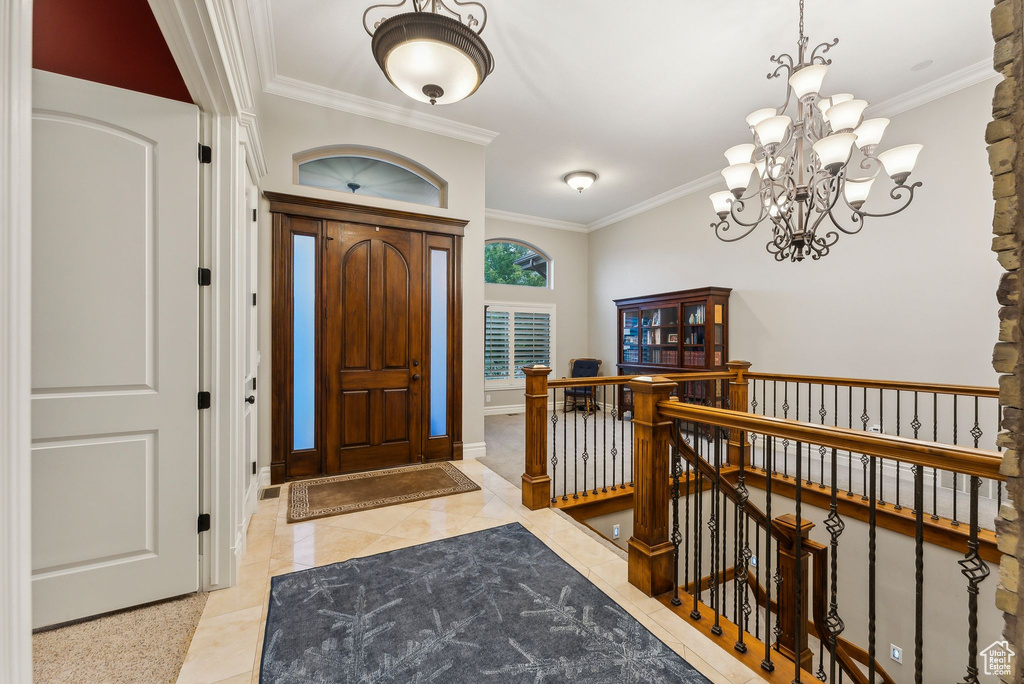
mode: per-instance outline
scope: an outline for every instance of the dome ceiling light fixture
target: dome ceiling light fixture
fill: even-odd
[[[371,47],[375,60],[388,79],[394,86],[413,99],[430,104],[451,104],[462,100],[475,92],[494,68],[494,59],[480,35],[487,23],[487,11],[481,3],[455,0],[402,0],[393,4],[380,4],[369,7],[363,14],[363,27],[372,38]],[[400,12],[379,19],[370,26],[371,16],[396,10]]]
[[[564,182],[574,189],[581,193],[592,185],[598,178],[597,174],[589,171],[576,171],[566,174],[563,178]]]
[[[807,54],[808,39],[804,34],[804,0],[799,1],[800,16],[797,60],[787,54],[770,57],[777,66],[766,78],[787,77],[787,95],[781,107],[758,109],[746,118],[754,142],[736,145],[724,152],[729,164],[722,172],[729,191],[714,192],[710,198],[720,221],[711,224],[720,240],[731,243],[747,236],[767,218],[773,229],[766,249],[778,261],[801,261],[809,255],[815,261],[826,255],[839,239],[839,233],[856,234],[862,229],[865,217],[888,217],[908,208],[920,183],[907,184],[923,145],[903,145],[875,154],[889,120],[884,118],[863,119],[868,103],[847,93],[823,96],[821,86],[832,60],[823,57],[840,39],[820,44]],[[881,170],[895,183],[887,193],[897,207],[883,213],[869,213],[862,208]],[[860,161],[851,163],[854,146],[860,149]],[[851,213],[848,224],[838,218],[847,210]],[[740,235],[729,234],[734,224],[742,228]]]

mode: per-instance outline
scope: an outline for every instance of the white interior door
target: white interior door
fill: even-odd
[[[198,109],[192,105],[38,71],[34,73],[32,327],[32,515],[33,619],[35,626],[48,625],[194,591],[198,589],[198,282]]]

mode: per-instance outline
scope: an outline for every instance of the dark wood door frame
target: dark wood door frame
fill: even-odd
[[[339,428],[329,425],[327,391],[324,336],[327,332],[325,326],[326,246],[330,237],[328,225],[341,223],[401,230],[420,234],[414,242],[422,252],[424,268],[423,293],[422,358],[424,379],[437,382],[430,374],[429,315],[430,256],[433,252],[444,251],[447,261],[447,341],[444,357],[446,361],[447,405],[446,434],[430,437],[428,385],[424,383],[422,408],[412,420],[422,420],[421,452],[423,460],[462,459],[462,239],[467,221],[462,220],[270,192],[265,192],[273,218],[272,331],[272,444],[271,481],[276,484],[295,479],[330,474],[329,463],[337,463],[337,459],[328,459],[328,451],[336,440],[325,439],[325,430]],[[317,292],[315,310],[318,314],[316,336],[315,431],[314,448],[293,451],[292,416],[292,301],[291,257],[292,235],[313,235],[317,242]]]

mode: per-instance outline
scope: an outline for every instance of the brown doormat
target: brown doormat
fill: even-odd
[[[288,523],[299,522],[322,517],[427,499],[476,490],[481,488],[448,462],[440,462],[293,482],[289,487]]]

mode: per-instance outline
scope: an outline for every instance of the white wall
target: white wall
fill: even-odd
[[[716,238],[710,224],[715,218],[705,190],[590,233],[590,351],[610,369],[617,361],[615,298],[704,286],[730,287],[730,357],[751,361],[758,371],[991,385],[997,381],[989,359],[997,334],[997,305],[994,295],[1000,270],[989,247],[993,204],[984,133],[991,114],[993,79],[893,117],[882,148],[918,141],[925,146],[912,180],[924,181],[912,206],[895,217],[869,220],[859,236],[842,236],[832,253],[818,262],[778,263],[765,250],[768,226],[762,226],[740,243],[725,244]],[[881,178],[873,192],[887,189]]]
[[[488,218],[485,229],[485,239],[510,238],[528,243],[540,249],[552,259],[549,282],[554,286],[547,288],[490,284],[484,285],[484,297],[486,302],[541,303],[555,305],[555,358],[551,378],[567,376],[569,359],[588,356],[588,234]],[[488,408],[511,407],[509,411],[525,408],[524,389],[486,390],[491,400],[485,402]],[[481,381],[467,377],[467,384]]]
[[[483,280],[485,147],[442,136],[264,93],[260,108],[260,123],[268,169],[260,189],[459,218],[469,220],[463,242],[464,374],[463,438],[469,456],[474,446],[483,444],[483,359],[483,288],[473,286]],[[443,209],[300,186],[293,184],[292,154],[309,149],[334,144],[356,144],[382,148],[410,158],[426,166],[449,183],[449,208]],[[271,373],[271,300],[272,234],[268,204],[263,201],[260,220],[260,275],[259,282],[261,377],[268,379],[260,385],[269,390]],[[271,401],[263,400],[260,409],[260,466],[269,466],[271,458]]]

